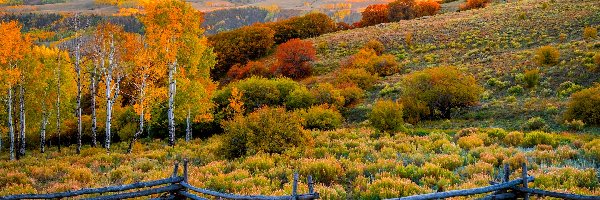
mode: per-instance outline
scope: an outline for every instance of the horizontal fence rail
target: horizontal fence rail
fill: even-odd
[[[504,165],[504,177],[502,183],[491,182],[491,186],[469,189],[457,190],[410,196],[406,197],[394,198],[387,200],[434,200],[460,196],[468,196],[493,192],[493,193],[482,198],[478,198],[478,200],[490,200],[513,199],[522,198],[526,200],[529,200],[529,195],[533,195],[545,197],[551,197],[575,200],[600,200],[600,196],[590,196],[564,193],[528,188],[528,183],[534,181],[534,177],[527,174],[527,167],[524,162],[522,165],[522,177],[511,181],[509,181],[510,169],[508,165]]]
[[[126,199],[140,197],[145,197],[158,194],[165,194],[162,196],[154,199],[158,200],[179,199],[208,200],[208,199],[189,192],[191,191],[203,195],[226,199],[243,200],[287,200],[291,199],[302,200],[309,200],[320,199],[319,194],[313,191],[314,186],[310,175],[308,178],[309,194],[298,194],[298,173],[294,174],[293,190],[291,195],[285,196],[242,195],[223,193],[206,189],[194,187],[188,183],[188,162],[186,158],[184,162],[183,176],[178,176],[179,163],[175,163],[173,175],[169,178],[152,181],[134,183],[125,185],[97,188],[81,189],[81,190],[47,194],[23,194],[6,196],[0,197],[0,200],[40,199],[50,199],[71,198],[84,195],[100,195],[95,197],[81,198],[88,200],[111,200]],[[105,194],[107,193],[115,193],[113,194]]]

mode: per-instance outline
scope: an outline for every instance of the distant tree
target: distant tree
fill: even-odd
[[[246,78],[248,78],[254,76],[265,77],[269,77],[271,73],[265,63],[258,61],[251,61],[244,65],[238,64],[237,64],[232,67],[231,68],[228,72],[227,75],[231,80],[240,80]]]
[[[388,9],[389,17],[388,17],[390,21],[394,22],[402,20],[406,20],[415,18],[416,14],[414,8],[416,3],[415,0],[397,0],[388,4]]]
[[[274,37],[275,43],[280,44],[285,42],[291,39],[298,38],[302,39],[314,37],[327,33],[329,33],[337,30],[337,24],[330,17],[325,14],[321,13],[311,13],[306,15],[297,17],[293,17],[289,19],[276,22],[268,23],[266,25],[275,31]]]
[[[384,4],[376,4],[374,5],[369,5],[362,13],[362,18],[360,22],[360,26],[364,27],[389,22],[388,14],[389,15],[388,5]]]
[[[467,0],[465,3],[460,5],[460,10],[464,11],[465,10],[475,9],[479,8],[483,8],[487,6],[491,1],[492,0]]]
[[[278,47],[276,52],[277,62],[272,69],[274,74],[278,74],[295,79],[299,79],[307,77],[312,74],[312,69],[311,62],[316,59],[316,51],[314,47],[312,42],[308,41],[303,41],[299,39],[293,39],[283,44]]]
[[[274,43],[274,31],[267,27],[261,26],[250,26],[230,31],[220,33],[209,37],[209,42],[214,49],[218,61],[215,67],[211,72],[211,76],[216,80],[223,78],[232,66],[236,64],[245,65],[249,60],[253,60],[265,56],[272,47]]]
[[[414,8],[415,10],[416,17],[431,16],[437,14],[441,8],[441,7],[440,3],[436,0],[422,0],[417,2]]]

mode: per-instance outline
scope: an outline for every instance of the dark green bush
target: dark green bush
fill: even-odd
[[[223,122],[222,126],[225,132],[225,140],[221,149],[226,158],[235,158],[246,155],[252,155],[260,152],[269,153],[281,153],[289,148],[296,147],[300,147],[309,144],[310,138],[308,132],[303,129],[302,124],[302,119],[295,113],[286,111],[284,108],[278,107],[273,108],[267,107],[263,107],[246,116],[239,115],[229,121]]]
[[[585,124],[600,125],[600,85],[593,86],[594,87],[582,90],[571,95],[570,99],[567,105],[567,110],[564,117],[568,120],[583,120]]]

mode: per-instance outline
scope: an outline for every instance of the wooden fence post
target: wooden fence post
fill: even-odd
[[[179,162],[178,164],[177,160],[174,165],[174,168],[173,172],[172,177],[177,177],[178,173]]]
[[[307,179],[308,183],[309,194],[314,194],[314,185],[313,180],[311,175],[309,175]]]
[[[183,181],[187,183],[188,181],[188,159],[184,159],[184,163],[183,176]]]
[[[503,182],[505,183],[509,181],[510,173],[510,169],[509,164],[504,164],[504,173]]]
[[[522,164],[522,172],[523,184],[523,188],[527,189],[528,188],[528,184],[527,177],[528,179],[527,166],[525,162],[523,163]],[[529,200],[529,193],[525,193],[524,200]]]
[[[292,192],[292,197],[293,199],[297,199],[298,181],[298,176],[299,176],[297,172],[295,172],[294,175],[293,179]]]

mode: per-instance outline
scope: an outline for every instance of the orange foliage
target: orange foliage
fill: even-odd
[[[312,67],[310,62],[314,61],[316,58],[316,51],[314,47],[312,42],[308,41],[303,41],[299,39],[293,39],[281,45],[277,48],[276,55],[278,60],[277,64],[270,70],[276,74],[280,74],[284,76],[296,79],[303,78],[310,76],[312,72]]]
[[[369,26],[382,23],[386,23],[389,22],[388,15],[389,15],[388,6],[389,5],[381,4],[377,4],[375,5],[371,5],[366,8],[362,13],[362,18],[359,24],[360,24],[361,27]]]
[[[460,6],[460,10],[467,10],[479,8],[483,8],[487,6],[488,3],[490,3],[490,0],[467,0],[465,3]]]
[[[227,72],[227,76],[231,79],[236,80],[238,80],[255,76],[267,77],[270,76],[270,72],[268,68],[265,65],[265,64],[259,61],[250,61],[245,65],[237,64],[231,67],[231,69]]]
[[[395,21],[406,20],[414,18],[415,16],[414,5],[415,7],[415,0],[398,0],[388,4],[389,16],[389,20],[391,21]]]
[[[434,0],[422,0],[417,2],[414,9],[415,9],[416,17],[429,16],[437,14],[441,8],[441,7],[438,1]]]

